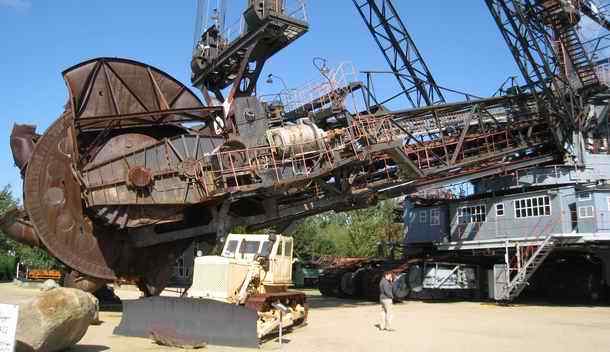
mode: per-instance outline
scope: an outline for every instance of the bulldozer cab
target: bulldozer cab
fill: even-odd
[[[269,267],[264,279],[263,283],[267,285],[290,285],[292,281],[293,240],[289,237],[278,235],[260,235],[230,234],[227,238],[222,253],[222,257],[236,260],[240,262],[252,262],[259,257],[263,257],[268,259]]]
[[[269,252],[268,248],[272,245],[267,236],[253,235],[239,235],[229,234],[222,252],[222,257],[251,262],[258,256],[265,256],[265,252]]]

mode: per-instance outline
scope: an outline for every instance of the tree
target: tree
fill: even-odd
[[[375,255],[377,251],[377,244],[379,240],[378,231],[379,233],[378,227],[380,224],[379,217],[376,211],[377,207],[369,208],[369,209],[357,210],[350,213],[350,224],[348,232],[349,240],[345,255],[357,257],[370,257]]]
[[[8,209],[17,205],[17,201],[13,198],[10,186],[5,186],[0,193],[0,214],[4,214]],[[5,234],[0,231],[0,255],[5,255],[14,248],[13,244]]]
[[[294,251],[297,256],[303,260],[307,260],[325,255],[334,255],[336,251],[336,246],[332,241],[322,235],[321,232],[325,225],[325,219],[321,216],[315,216],[304,220],[296,227],[296,228],[292,235],[294,242]]]
[[[394,218],[394,209],[397,205],[397,201],[389,200],[380,203],[373,207],[349,212],[336,214],[331,212],[318,215],[304,220],[292,234],[295,242],[295,251],[301,258],[306,259],[323,255],[329,255],[359,257],[371,257],[377,254],[378,244],[382,241],[386,242],[391,241],[399,242],[402,237],[402,224],[396,224]]]
[[[395,223],[393,211],[397,204],[396,201],[388,200],[377,204],[376,206],[366,209],[356,210],[348,213],[349,220],[348,233],[349,241],[348,246],[345,250],[344,255],[362,257],[369,257],[377,255],[378,251],[378,244],[381,242],[394,242],[399,241],[402,237],[402,225]]]

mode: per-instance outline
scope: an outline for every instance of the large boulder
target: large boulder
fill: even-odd
[[[83,337],[94,318],[96,311],[96,301],[92,295],[78,289],[56,288],[51,290],[43,292],[31,301],[20,306],[17,329],[17,352],[52,352],[66,349],[76,344]]]

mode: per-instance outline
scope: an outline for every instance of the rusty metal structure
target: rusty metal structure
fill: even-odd
[[[500,99],[505,101],[510,95],[524,100],[520,111],[528,111],[523,107],[530,106],[534,111],[524,123],[529,126],[514,135],[536,143],[536,120],[543,121],[548,134],[539,135],[541,143],[503,160],[525,160],[531,157],[545,156],[550,150],[556,157],[554,163],[580,171],[593,166],[583,164],[595,154],[607,154],[608,122],[608,102],[607,67],[601,58],[604,41],[610,29],[604,12],[591,1],[549,0],[534,1],[524,0],[485,0],[486,4],[504,39],[522,75],[525,85],[510,87]],[[516,254],[500,243],[501,251],[494,252],[493,246],[484,241],[463,239],[443,245],[442,241],[421,243],[409,242],[405,239],[405,254],[402,260],[373,259],[346,266],[337,266],[326,271],[320,279],[320,290],[327,295],[355,297],[377,298],[377,292],[371,289],[371,277],[380,277],[384,270],[394,270],[407,280],[406,289],[394,287],[402,293],[398,297],[424,298],[449,297],[440,289],[449,277],[469,276],[477,267],[485,271],[506,258],[521,263],[508,265],[506,291],[493,299],[512,300],[520,294],[532,276],[554,247],[564,247],[570,235],[556,237],[552,234],[545,238],[536,238],[536,243],[525,258],[519,248]],[[367,1],[354,1],[367,26],[378,42],[385,40],[387,44],[380,47],[398,78],[413,83],[400,95],[417,92],[417,96],[425,96],[427,92],[416,87],[435,87],[428,69],[416,71],[412,64],[414,60],[420,67],[423,62],[410,35],[405,30],[390,0],[371,0]],[[452,200],[430,197],[420,204],[422,218],[427,219],[427,210],[439,211],[439,206],[465,204],[456,213],[468,211],[468,198]],[[579,36],[579,25],[583,17],[595,22],[605,34],[586,42]],[[409,287],[422,290],[422,281],[433,282],[434,275],[422,280],[422,268],[433,267],[429,273],[446,272],[445,278],[431,285],[429,292],[407,292]],[[479,231],[475,228],[486,221],[458,214],[458,219],[451,220],[457,227],[473,222],[469,236]],[[416,226],[421,224],[422,235],[441,223],[425,225],[425,221],[409,218],[405,209],[405,224]],[[475,135],[485,135],[485,122],[470,121],[458,130],[469,135],[471,123],[477,128]],[[479,294],[484,290],[464,282],[456,297],[463,298],[462,294]],[[600,176],[586,181],[588,188],[595,188],[595,181],[605,184],[607,177]],[[469,179],[476,183],[492,180],[482,172]],[[493,201],[500,203],[503,216],[502,188],[486,191],[500,193]],[[476,111],[482,100],[462,103]],[[427,192],[408,196],[410,205],[418,201],[418,196]],[[605,249],[608,241],[598,237],[596,244]],[[472,196],[485,199],[494,197],[482,192]],[[545,184],[537,180],[528,185],[534,189]],[[509,117],[520,109],[505,108]],[[517,124],[512,121],[506,125],[507,131]],[[548,165],[548,162],[535,162],[536,166]],[[393,36],[399,40],[387,45]],[[441,130],[450,131],[450,126],[445,125]],[[460,217],[468,219],[462,225]],[[428,99],[426,104],[433,105],[433,101]],[[496,170],[504,167],[499,162]],[[530,240],[528,232],[522,234]],[[413,61],[412,53],[418,53]],[[457,176],[454,180],[466,180]],[[484,206],[481,215],[486,216]],[[585,249],[584,256],[591,255]],[[453,237],[442,240],[451,241]]]
[[[322,74],[324,80],[307,91],[285,94],[279,102],[263,102],[255,96],[257,82],[265,61],[309,31],[304,1],[295,1],[292,8],[284,1],[251,0],[243,16],[243,26],[235,37],[214,25],[207,29],[198,41],[192,60],[192,84],[203,92],[206,102],[201,102],[187,87],[153,66],[125,59],[99,58],[81,63],[62,72],[70,95],[64,112],[42,135],[36,134],[34,126],[16,126],[10,140],[16,164],[24,176],[24,211],[14,211],[3,219],[2,229],[14,237],[46,249],[73,270],[72,284],[91,291],[104,283],[126,278],[135,280],[146,295],[158,295],[167,284],[174,259],[197,238],[222,239],[235,225],[255,229],[275,226],[280,232],[299,219],[331,210],[340,211],[367,207],[382,199],[502,173],[521,168],[563,160],[563,146],[582,117],[583,106],[569,105],[565,91],[584,102],[599,91],[599,83],[574,50],[571,59],[583,87],[579,90],[564,84],[556,69],[547,62],[520,69],[528,73],[528,90],[511,95],[446,104],[432,84],[420,89],[417,108],[390,112],[370,106],[370,93],[362,82],[348,80],[342,68]],[[490,9],[511,23],[523,14],[506,11],[506,2],[489,0]],[[554,15],[534,24],[530,17],[523,18],[529,30],[561,25]],[[516,41],[512,50],[518,59],[534,55],[522,55],[524,41]],[[564,43],[572,43],[568,32]],[[423,80],[414,79],[415,87]]]
[[[429,68],[411,36],[392,1],[352,0],[355,6],[373,37],[402,90],[401,94],[405,96],[411,105],[415,108],[446,103],[446,100],[441,89],[436,82]]]

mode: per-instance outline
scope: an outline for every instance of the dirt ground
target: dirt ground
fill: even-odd
[[[286,336],[287,341],[283,346],[282,351],[443,351],[459,352],[546,351],[558,352],[565,351],[610,351],[610,307],[563,306],[524,305],[507,307],[484,303],[461,302],[457,303],[437,303],[409,302],[394,306],[394,322],[395,332],[379,332],[374,326],[380,318],[380,307],[375,304],[321,297],[317,291],[309,291],[310,312],[308,325]],[[70,350],[75,352],[124,351],[184,351],[155,345],[148,340],[113,336],[111,331],[120,322],[120,312],[101,312],[100,317],[103,322],[100,326],[91,326],[79,345]],[[0,284],[0,303],[21,304],[37,294],[38,290],[18,288],[12,284]],[[117,293],[123,298],[137,298],[137,291],[129,288],[121,288]],[[259,348],[264,351],[276,351],[281,349],[276,341],[268,341]],[[208,346],[207,351],[249,351],[245,349]]]

